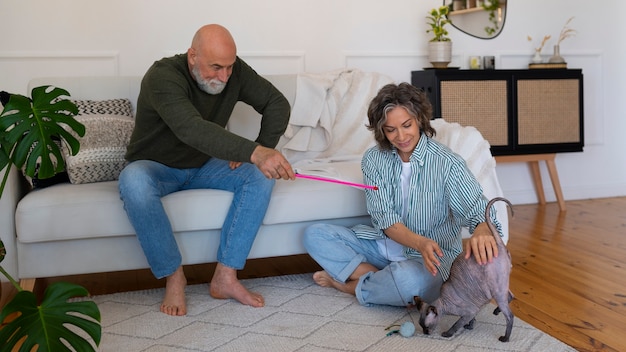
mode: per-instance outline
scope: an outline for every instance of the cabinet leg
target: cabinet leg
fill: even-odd
[[[562,212],[566,211],[566,207],[557,171],[554,158],[548,159],[546,161],[547,168],[551,179],[552,184],[560,209]]]
[[[532,176],[535,189],[539,203],[540,204],[546,204],[546,200],[540,172],[539,162],[535,160],[533,161],[529,161],[528,163],[531,169]]]

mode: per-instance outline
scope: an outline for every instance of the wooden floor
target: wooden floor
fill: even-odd
[[[511,289],[517,298],[511,303],[516,316],[581,351],[626,351],[626,211],[626,198],[609,198],[567,202],[567,212],[560,212],[556,202],[545,205],[515,205],[515,216],[511,219],[509,248],[513,257],[513,269],[511,279]],[[94,295],[156,287],[161,287],[164,283],[153,278],[148,270],[75,276],[38,280],[35,290],[40,296],[46,284],[61,280],[74,282],[84,286]],[[244,278],[312,272],[320,268],[306,255],[289,257],[251,260],[240,274],[240,278]],[[208,264],[184,267],[190,284],[208,282],[215,265]],[[14,294],[5,283],[1,303]]]

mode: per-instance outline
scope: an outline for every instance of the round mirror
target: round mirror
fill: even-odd
[[[459,30],[469,35],[482,39],[491,39],[497,37],[501,32],[504,26],[506,14],[506,0],[444,0],[444,6],[450,6],[448,18],[453,26]]]

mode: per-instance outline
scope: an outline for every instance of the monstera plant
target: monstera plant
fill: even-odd
[[[77,135],[84,136],[85,127],[73,117],[79,112],[76,105],[66,98],[70,96],[66,90],[51,86],[42,86],[32,89],[32,99],[25,96],[3,92],[0,95],[4,108],[0,116],[0,170],[5,169],[0,186],[0,198],[3,192],[12,166],[23,170],[27,176],[43,179],[53,176],[65,168],[59,142],[66,143],[74,155],[79,151],[80,143],[65,127],[75,131]],[[62,282],[53,283],[46,289],[42,302],[38,304],[36,294],[22,289],[16,281],[0,265],[0,271],[19,291],[0,312],[0,352],[17,350],[22,351],[71,351],[70,347],[76,351],[96,351],[91,342],[84,337],[86,333],[97,347],[101,337],[100,311],[93,301],[70,301],[71,298],[88,296],[87,290],[79,285]],[[5,259],[6,249],[0,239],[0,262]],[[77,329],[83,332],[77,334]]]

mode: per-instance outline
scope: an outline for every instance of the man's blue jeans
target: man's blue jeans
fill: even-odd
[[[243,268],[252,245],[266,212],[275,181],[264,176],[254,164],[246,163],[231,171],[228,161],[212,158],[201,167],[186,169],[172,168],[154,161],[142,160],[132,162],[125,167],[119,178],[119,186],[121,198],[130,221],[134,228],[148,262],[155,277],[162,278],[171,275],[183,262],[170,222],[160,199],[168,194],[178,191],[192,189],[217,189],[233,192],[234,196],[222,228],[217,258],[218,262],[228,267],[239,270]]]

